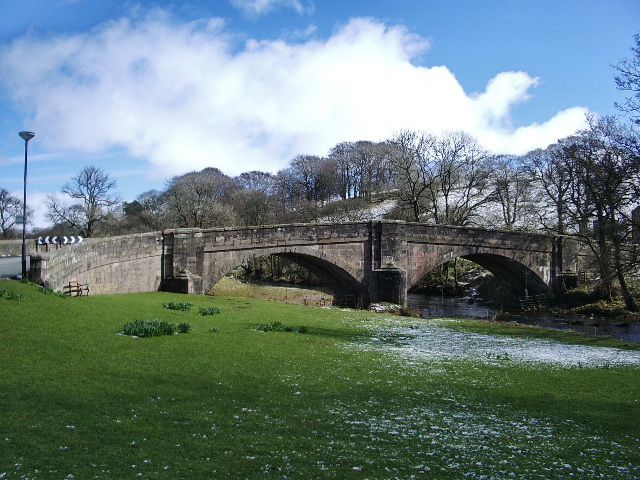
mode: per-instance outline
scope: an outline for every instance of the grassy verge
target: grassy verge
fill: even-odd
[[[225,277],[214,286],[209,293],[216,296],[240,297],[261,299],[289,303],[314,306],[325,305],[331,305],[333,298],[332,292],[328,289],[324,288],[284,287],[280,285],[274,285],[272,286],[259,284],[245,283],[230,277]]]
[[[634,478],[638,476],[640,425],[640,372],[637,367],[571,368],[510,362],[449,359],[427,361],[392,355],[386,348],[359,348],[366,345],[394,346],[370,327],[377,322],[419,322],[362,312],[281,304],[262,300],[159,293],[68,298],[46,295],[33,286],[0,280],[0,288],[22,295],[21,300],[0,298],[0,409],[2,416],[0,443],[0,478],[257,478],[413,478],[428,474],[435,478],[568,478]],[[192,328],[188,334],[142,338],[120,335],[125,322],[152,319],[174,324],[189,322]],[[260,331],[260,324],[305,325],[305,333]],[[188,302],[194,305],[188,312],[162,308],[168,302]],[[219,315],[197,315],[199,308],[220,308]],[[533,329],[509,330],[507,325],[499,333],[525,335]],[[455,329],[481,328],[461,322]]]

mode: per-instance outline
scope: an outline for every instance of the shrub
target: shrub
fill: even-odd
[[[186,322],[180,323],[179,325],[171,324],[167,322],[155,319],[150,321],[137,320],[129,322],[123,326],[123,334],[141,337],[148,337],[166,335],[171,335],[177,332],[182,333],[188,333],[191,328],[190,324]]]
[[[278,321],[274,321],[266,324],[262,324],[258,326],[258,330],[266,332],[271,331],[282,331],[284,327],[282,323]]]
[[[7,290],[0,288],[0,297],[3,296],[3,295],[8,293]]]
[[[20,293],[12,292],[10,292],[6,294],[5,298],[8,300],[22,300],[24,297],[24,295]]]
[[[170,302],[163,305],[165,309],[177,310],[182,311],[188,311],[192,308],[192,304],[188,302]]]
[[[212,315],[221,313],[222,309],[215,307],[200,307],[197,313],[204,316],[207,315]]]

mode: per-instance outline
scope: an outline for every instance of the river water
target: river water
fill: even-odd
[[[640,343],[640,324],[622,325],[620,321],[610,321],[599,318],[587,318],[583,316],[557,317],[550,313],[546,315],[527,315],[525,311],[517,315],[515,320],[521,324],[572,331],[592,335],[605,335],[624,341]],[[472,298],[446,297],[409,293],[408,298],[409,307],[420,311],[423,318],[467,318],[492,319],[498,311],[479,303]]]

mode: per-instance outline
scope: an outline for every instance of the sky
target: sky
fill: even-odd
[[[36,132],[28,147],[28,205],[35,209],[34,226],[45,226],[46,195],[57,192],[84,166],[99,166],[117,181],[120,197],[128,202],[147,190],[162,189],[173,176],[213,166],[232,176],[254,169],[276,173],[298,154],[324,155],[340,141],[386,140],[402,129],[433,132],[465,130],[492,152],[522,154],[548,145],[585,126],[585,114],[616,115],[614,103],[625,98],[615,87],[613,64],[629,56],[634,34],[640,32],[640,0],[621,0],[183,0],[179,2],[115,0],[0,0],[0,186],[22,198],[24,167],[24,141],[17,135],[21,129]]]

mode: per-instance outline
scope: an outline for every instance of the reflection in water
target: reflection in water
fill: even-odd
[[[480,318],[487,319],[492,317],[497,311],[481,304],[479,304],[472,299],[456,297],[443,297],[413,293],[408,293],[408,305],[412,308],[421,312],[423,318],[440,318],[444,317],[463,318]]]
[[[603,335],[630,342],[640,343],[640,325],[636,324],[622,325],[618,322],[610,323],[602,319],[596,319],[558,318],[548,317],[530,318],[522,316],[518,318],[518,323],[549,328],[555,328],[563,330],[568,330],[591,335]]]
[[[619,340],[640,343],[640,324],[623,325],[620,321],[610,322],[603,319],[588,319],[576,316],[567,318],[559,317],[534,315],[528,316],[523,312],[517,316],[517,323],[572,331],[592,335],[603,335],[610,336]],[[409,306],[420,311],[423,318],[471,318],[488,319],[493,318],[498,310],[479,304],[472,299],[453,297],[443,297],[411,293],[407,296]]]

